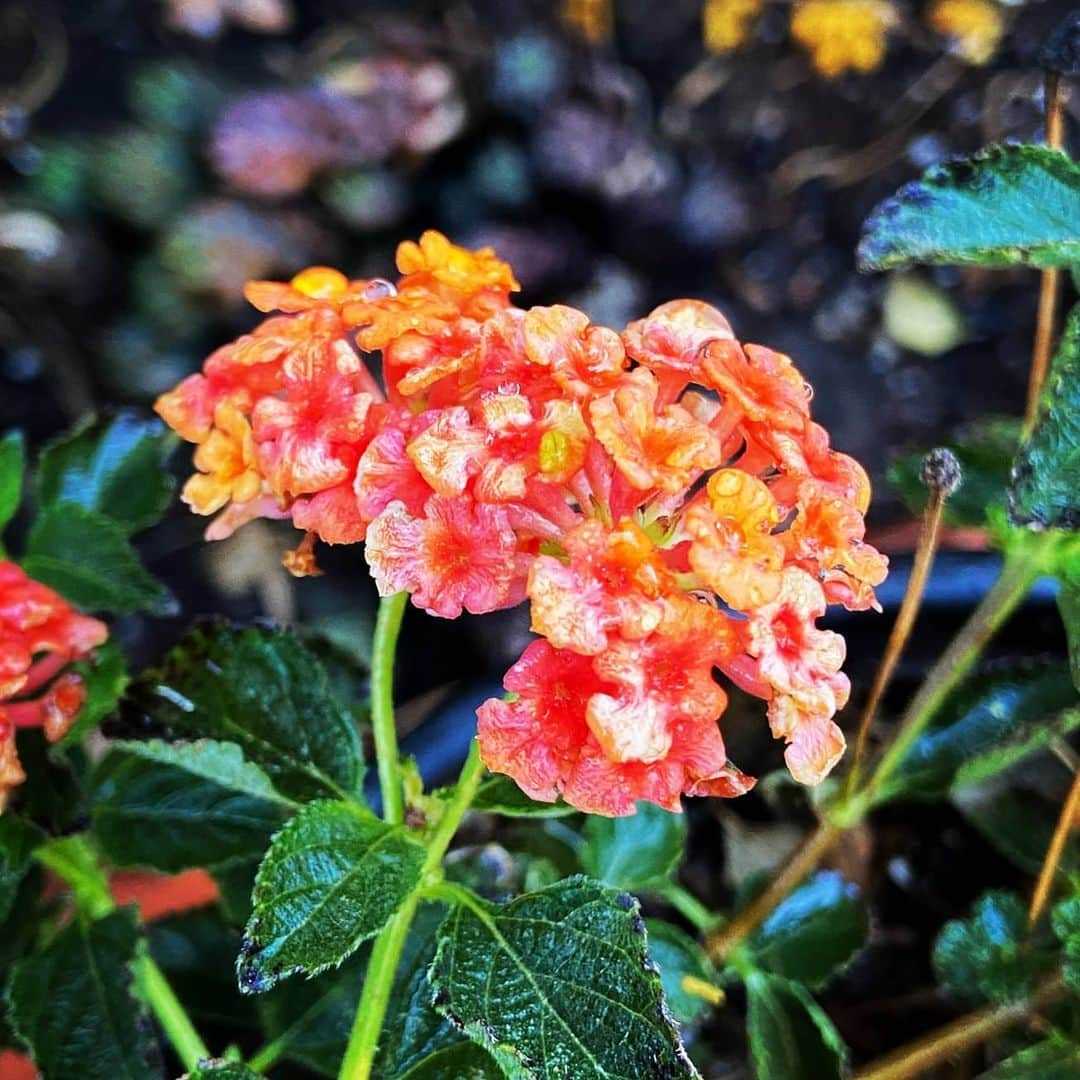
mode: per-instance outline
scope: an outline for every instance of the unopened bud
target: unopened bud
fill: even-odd
[[[924,457],[920,472],[920,478],[926,486],[939,492],[942,496],[947,498],[953,494],[961,484],[963,480],[962,468],[955,454],[947,448],[940,447],[932,450]]]

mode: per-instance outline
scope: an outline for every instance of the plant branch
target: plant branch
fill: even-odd
[[[400,824],[404,819],[404,801],[395,723],[393,688],[394,663],[397,642],[408,596],[407,592],[403,591],[380,601],[374,634],[371,676],[371,717],[384,819],[391,824]]]
[[[142,996],[150,1005],[166,1036],[186,1069],[193,1072],[198,1066],[200,1061],[211,1058],[211,1054],[160,968],[150,955],[148,949],[144,947],[134,963],[133,967],[136,984]]]
[[[1058,975],[1040,986],[1025,1000],[1007,1005],[987,1008],[967,1015],[881,1058],[856,1072],[852,1080],[905,1080],[922,1074],[963,1051],[978,1045],[1043,1009],[1063,996],[1066,987]]]
[[[1080,810],[1080,771],[1075,775],[1046,854],[1033,892],[1028,915],[1029,926],[1034,926],[1041,915],[1049,898],[1066,842]]]

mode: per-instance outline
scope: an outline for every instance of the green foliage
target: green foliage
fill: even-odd
[[[173,481],[165,466],[175,440],[158,420],[142,418],[131,412],[122,412],[107,420],[93,419],[77,427],[43,450],[38,461],[36,480],[36,501],[40,511],[61,503],[74,504],[110,518],[128,534],[155,525],[168,506],[174,487]]]
[[[1074,1080],[1080,1073],[1080,1045],[1057,1035],[1049,1038],[1014,1054],[980,1076],[980,1080]]]
[[[1044,387],[1039,417],[1032,435],[1021,448],[1016,459],[1010,493],[1010,517],[1015,524],[1035,524],[1043,528],[1080,529],[1080,489],[1076,483],[1080,472],[1080,304],[1070,314]]]
[[[992,890],[975,902],[970,919],[949,921],[942,929],[934,946],[933,963],[938,980],[946,990],[958,997],[973,1001],[1007,1002],[1021,999],[1029,992],[1037,976],[1047,969],[1048,955],[1031,940],[1028,929],[1026,907],[1014,894]]]
[[[96,772],[93,829],[109,859],[118,865],[146,865],[165,872],[175,872],[192,867],[213,867],[264,849],[276,829],[286,820],[296,805],[275,790],[264,770],[245,760],[239,745],[211,740],[172,744],[157,741],[115,743]]]
[[[946,503],[944,511],[945,520],[951,525],[963,527],[981,527],[987,524],[987,509],[992,506],[1004,507],[1012,464],[1020,439],[1020,421],[1006,417],[989,417],[967,425],[945,444],[956,456],[963,470],[963,482]],[[912,511],[921,514],[927,502],[928,488],[919,478],[925,451],[905,455],[893,462],[888,472],[889,479]]]
[[[1080,559],[1059,573],[1059,582],[1060,586],[1057,599],[1058,606],[1066,632],[1068,643],[1070,666],[1075,687],[1080,691]]]
[[[472,898],[454,908],[441,929],[431,976],[438,1008],[480,1044],[513,1056],[515,1077],[566,1080],[578,1077],[696,1076],[665,1007],[660,978],[647,962],[645,930],[634,899],[586,878],[573,877],[500,906]]]
[[[80,917],[60,931],[46,947],[15,965],[8,987],[8,1001],[13,1024],[42,1074],[52,1080],[136,1080],[161,1077],[157,1048],[149,1034],[149,1017],[132,992],[132,964],[139,941],[135,910],[126,908],[93,922]]]
[[[613,887],[635,892],[661,888],[683,857],[686,832],[685,816],[664,810],[652,803],[641,802],[635,815],[616,818],[588,816],[584,828],[585,841],[579,853],[582,866],[587,873]]]
[[[1054,933],[1064,947],[1062,969],[1065,980],[1074,990],[1080,991],[1080,894],[1059,903],[1052,911],[1051,921]]]
[[[74,503],[54,503],[38,514],[30,533],[22,566],[28,575],[54,589],[75,605],[88,610],[113,612],[120,614],[143,610],[156,614],[168,614],[174,603],[168,591],[146,571],[128,540],[124,529],[109,517]]]
[[[862,270],[877,270],[908,266],[916,263],[971,264],[992,267],[1019,265],[1066,268],[1080,262],[1080,230],[1077,226],[1076,206],[1080,197],[1080,167],[1062,152],[1038,145],[1001,145],[930,168],[921,179],[908,184],[874,210],[865,223],[857,255]]]
[[[332,696],[325,669],[295,636],[284,630],[263,628],[233,629],[214,623],[192,631],[165,658],[160,668],[147,671],[134,680],[121,704],[121,715],[133,730],[153,730],[171,737],[215,738],[240,744],[246,758],[262,767],[282,793],[297,800],[356,792],[363,772],[358,739],[349,712]]]
[[[10,431],[0,438],[0,532],[9,523],[19,506],[25,467],[25,452],[23,439],[20,431]]]
[[[182,1080],[259,1080],[259,1075],[240,1062],[216,1059],[199,1062],[198,1067],[186,1074]]]
[[[685,990],[682,980],[688,976],[712,983],[716,980],[717,974],[701,945],[672,924],[658,919],[646,919],[649,957],[658,968],[666,1002],[671,1013],[680,1024],[692,1024],[707,1012],[709,1005],[703,997]]]
[[[97,727],[113,710],[129,681],[125,656],[114,640],[109,638],[103,645],[97,647],[90,658],[72,664],[70,669],[82,677],[86,693],[86,698],[75,722],[60,741],[60,745],[67,746],[80,743],[87,732]]]
[[[471,806],[475,810],[498,814],[509,817],[525,817],[550,818],[566,816],[575,812],[573,808],[560,800],[553,803],[538,802],[528,797],[509,776],[498,774],[489,774],[481,784]]]
[[[848,963],[865,944],[868,927],[867,913],[857,899],[857,889],[845,881],[839,873],[822,871],[778,905],[744,946],[746,957],[758,968],[813,987],[820,987],[839,969]]]
[[[256,877],[252,910],[237,968],[241,990],[255,994],[296,972],[315,974],[344,961],[361,943],[377,933],[418,883],[426,851],[403,826],[390,826],[359,805],[326,800],[311,803],[275,836]]]
[[[1013,665],[967,681],[938,712],[933,725],[918,738],[881,790],[880,798],[912,797],[933,798],[961,786],[977,783],[999,773],[1080,726],[1077,692],[1064,665],[1048,663]]]
[[[755,1075],[760,1080],[839,1080],[846,1075],[847,1050],[832,1022],[803,986],[779,976],[753,970],[746,978],[748,1008],[747,1033]]]
[[[30,869],[33,852],[42,839],[42,834],[30,824],[10,814],[5,814],[0,817],[0,925],[7,918],[11,911],[19,885]]]

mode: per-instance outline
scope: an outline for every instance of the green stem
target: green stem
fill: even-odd
[[[419,903],[426,895],[426,888],[439,873],[440,864],[464,816],[470,807],[484,773],[478,745],[474,739],[452,798],[445,808],[430,838],[420,882],[376,938],[349,1042],[339,1075],[340,1080],[368,1080],[371,1074],[398,963]]]
[[[82,916],[97,921],[117,909],[109,889],[107,876],[101,865],[96,852],[85,835],[75,835],[47,843],[35,851],[36,859],[68,884],[76,906]],[[201,1060],[210,1058],[211,1054],[192,1023],[187,1013],[144,943],[133,961],[133,974],[140,994],[150,1007],[187,1071],[195,1070]]]
[[[404,819],[404,799],[395,724],[393,690],[394,661],[399,633],[409,593],[403,591],[380,601],[374,634],[371,676],[371,715],[384,820],[392,824],[400,824]]]
[[[673,881],[666,883],[656,894],[669,903],[699,931],[704,933],[714,928],[723,917],[709,910],[700,900],[679,884]]]

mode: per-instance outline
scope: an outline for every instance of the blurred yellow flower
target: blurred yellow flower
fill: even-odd
[[[609,41],[613,33],[614,19],[612,0],[562,0],[562,21],[571,29],[593,45]]]
[[[1002,9],[991,0],[937,0],[928,12],[927,21],[935,31],[951,39],[953,51],[969,64],[978,65],[986,64],[996,52],[1004,31],[1004,19]]]
[[[805,0],[796,6],[792,17],[791,32],[796,41],[811,52],[814,65],[820,73],[828,78],[837,77],[849,69],[864,73],[872,72],[881,64],[885,53],[887,31],[897,23],[897,13],[889,0]]]
[[[742,44],[749,35],[752,23],[763,7],[765,0],[706,0],[703,10],[703,37],[706,48],[712,52],[721,53],[729,52]]]

